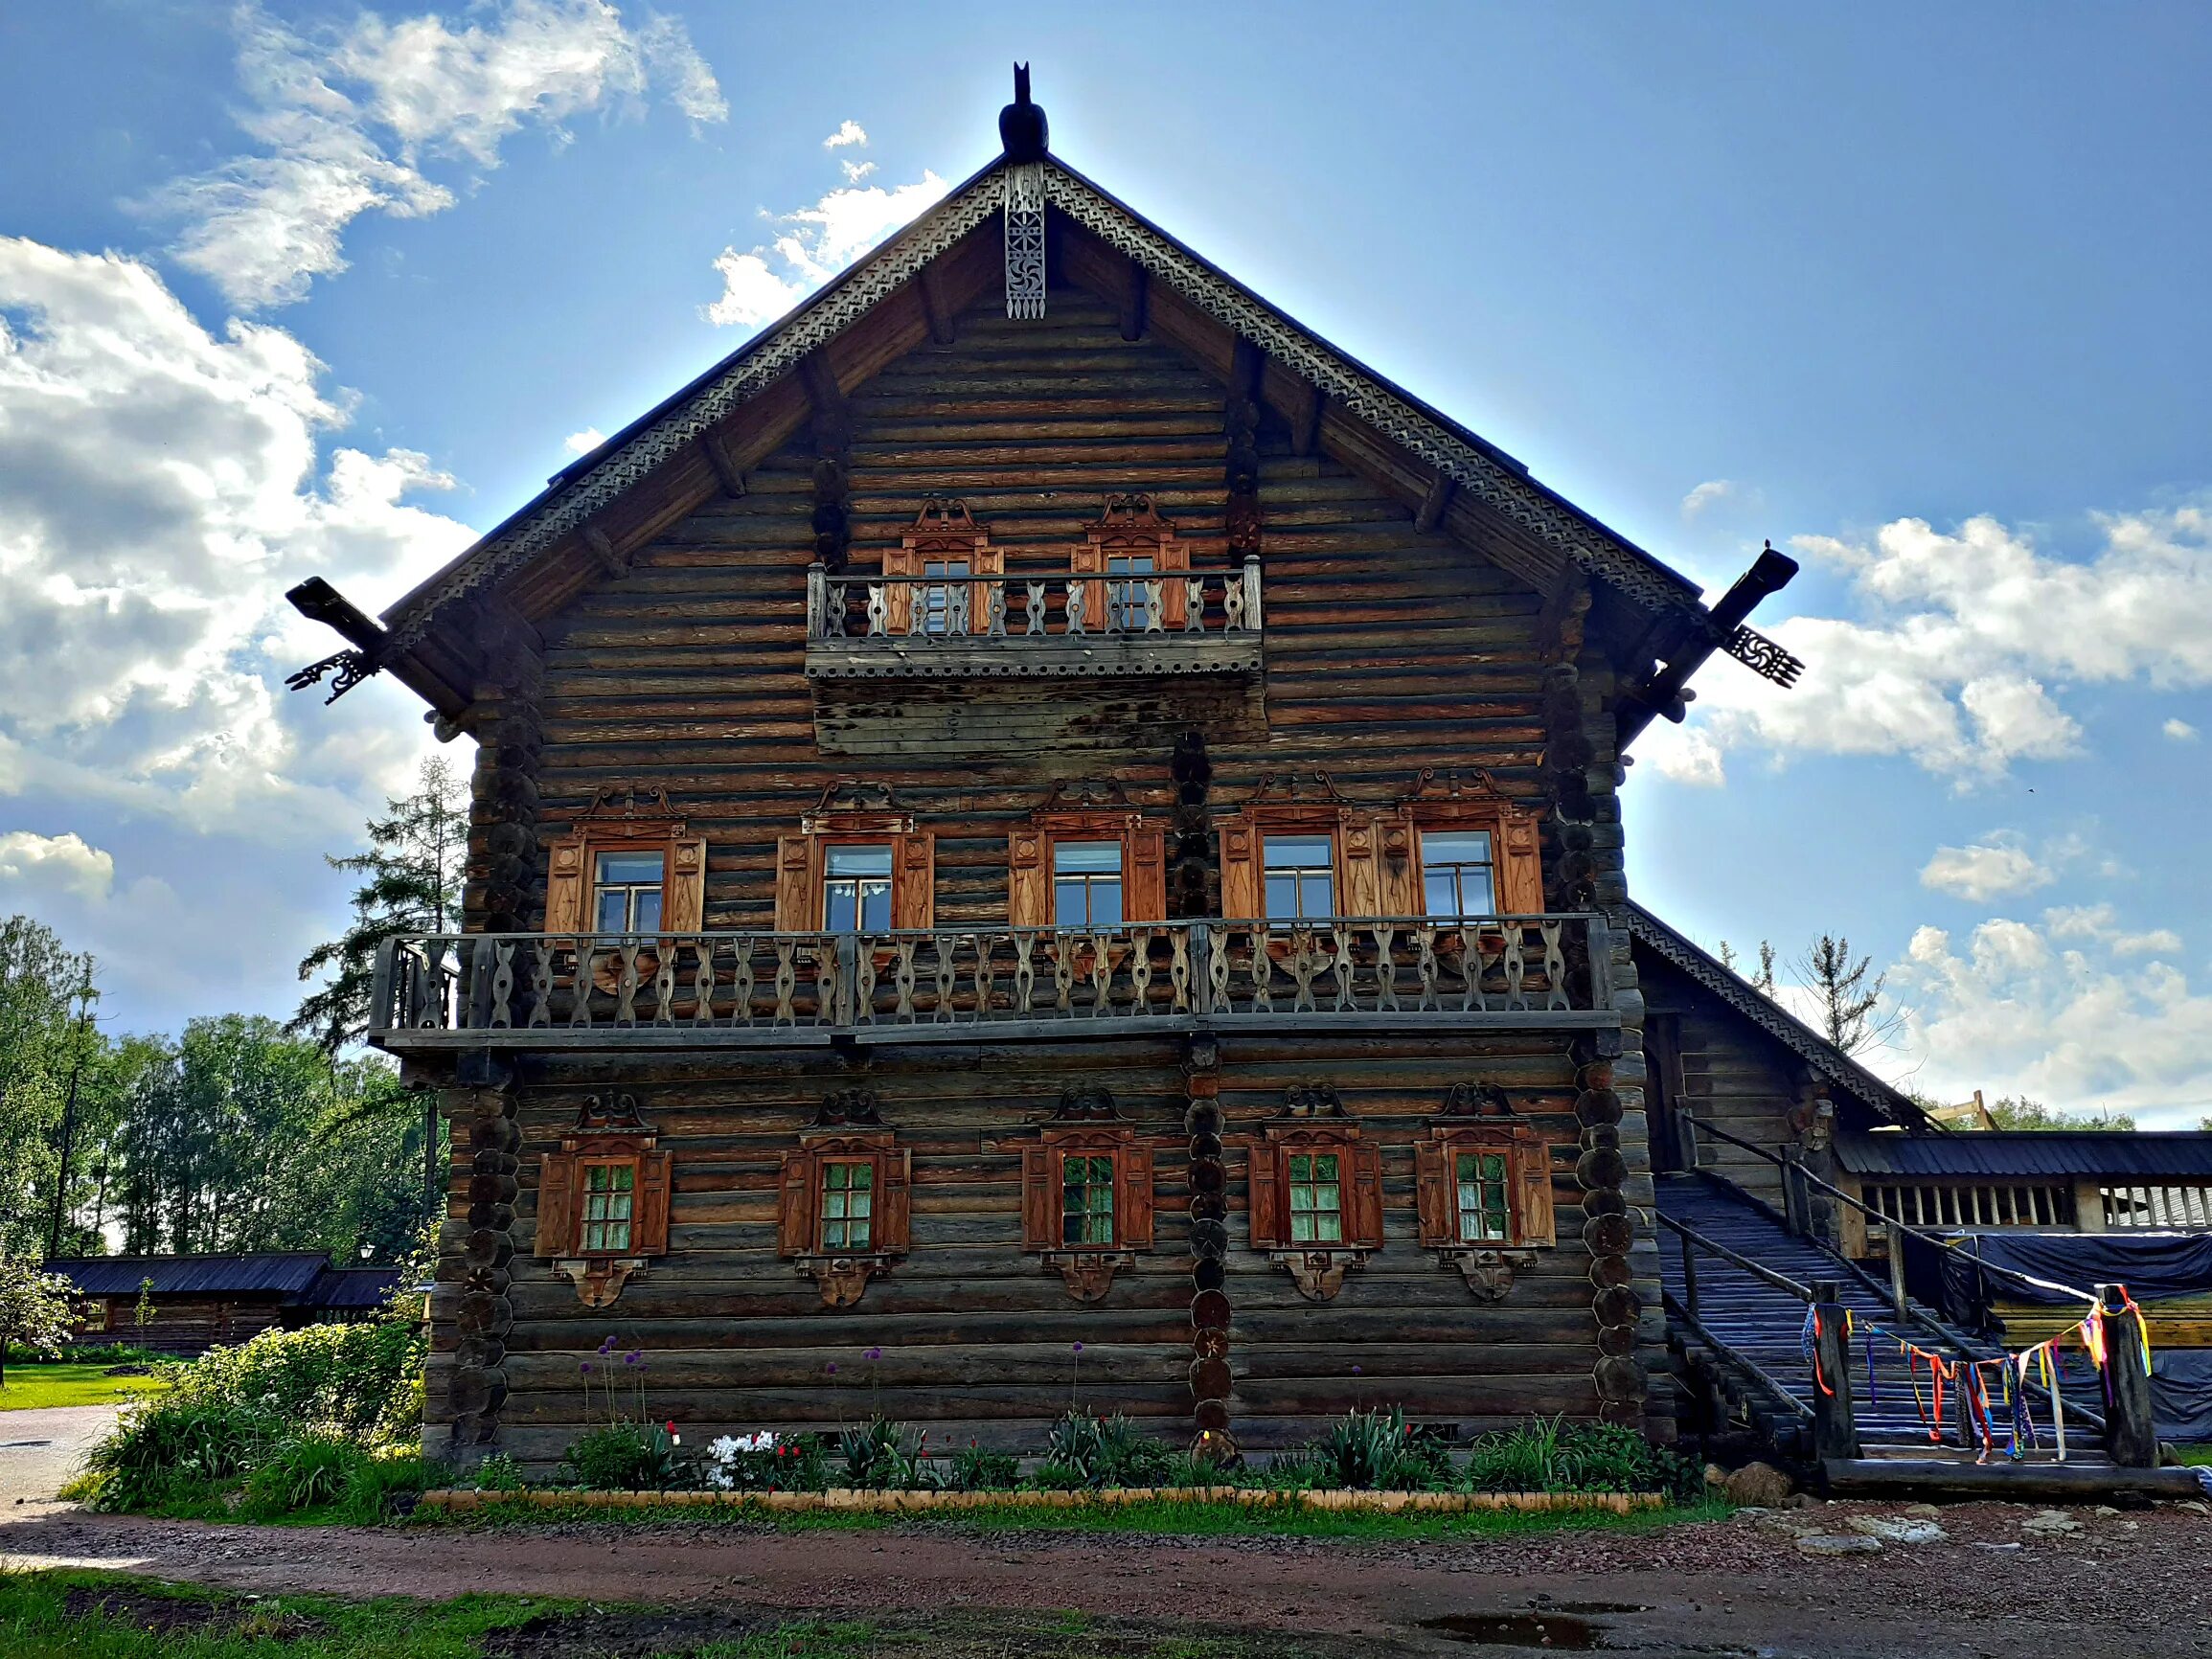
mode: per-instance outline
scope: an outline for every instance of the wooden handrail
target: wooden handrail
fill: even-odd
[[[1657,1223],[1692,1242],[1699,1247],[1809,1305],[1816,1299],[1812,1289],[1712,1239],[1696,1230],[1659,1212],[1653,1212]]]

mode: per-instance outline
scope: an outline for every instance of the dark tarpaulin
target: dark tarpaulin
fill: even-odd
[[[2124,1285],[2139,1304],[2212,1293],[2212,1233],[2041,1234],[1979,1231],[1947,1254],[1973,1253],[1986,1265],[2006,1268],[2087,1292],[2101,1283]],[[2001,1300],[2065,1305],[2076,1299],[2062,1292],[2026,1284],[2009,1273],[1990,1274],[1988,1294]]]
[[[2212,1349],[2154,1349],[2151,1385],[2154,1415],[2160,1439],[2187,1443],[2212,1443]]]

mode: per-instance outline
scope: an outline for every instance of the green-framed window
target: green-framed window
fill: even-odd
[[[1290,1239],[1293,1244],[1340,1243],[1344,1239],[1342,1166],[1339,1153],[1292,1153],[1288,1159],[1288,1204]]]
[[[825,1251],[862,1252],[869,1250],[873,1234],[874,1163],[866,1160],[832,1160],[821,1164],[821,1224],[822,1247]]]
[[[636,1167],[632,1162],[588,1164],[584,1170],[582,1247],[586,1254],[618,1254],[630,1248],[635,1197]]]

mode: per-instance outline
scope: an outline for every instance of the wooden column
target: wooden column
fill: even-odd
[[[1604,1420],[1640,1427],[1644,1422],[1649,1375],[1638,1355],[1639,1323],[1645,1307],[1630,1259],[1637,1236],[1622,1188],[1629,1172],[1622,1149],[1623,1101],[1614,1086],[1615,1067],[1603,1043],[1585,1040],[1577,1045],[1579,1090],[1574,1107],[1582,1132],[1575,1176],[1583,1191],[1583,1240],[1590,1252],[1591,1312],[1597,1328],[1598,1357],[1592,1375]]]
[[[450,1327],[434,1332],[442,1349],[450,1330],[453,1359],[444,1401],[426,1400],[425,1446],[467,1463],[495,1447],[508,1386],[503,1365],[513,1318],[509,1296],[520,1136],[513,1116],[514,1100],[503,1070],[481,1056],[463,1059],[463,1082],[442,1092],[441,1108],[452,1125],[457,1155],[454,1164],[456,1191],[466,1200],[465,1225],[448,1218],[444,1230],[435,1307],[450,1307]],[[431,1447],[430,1428],[442,1420],[447,1426],[446,1446]]]
[[[2096,1288],[2100,1304],[2099,1317],[2107,1354],[2107,1451],[2116,1465],[2129,1467],[2157,1467],[2159,1448],[2153,1411],[2149,1373],[2145,1365],[2141,1332],[2134,1316],[2124,1313],[2124,1288],[2101,1284]]]
[[[1860,1454],[1849,1372],[1849,1345],[1845,1338],[1845,1311],[1839,1302],[1837,1283],[1833,1280],[1814,1281],[1814,1350],[1816,1373],[1813,1389],[1813,1424],[1814,1455],[1821,1459],[1857,1459]]]
[[[1167,915],[1172,920],[1218,917],[1220,913],[1217,841],[1211,827],[1208,807],[1212,770],[1203,733],[1194,728],[1177,735],[1170,763],[1177,800],[1171,815],[1167,875]]]
[[[1259,484],[1258,430],[1261,415],[1257,393],[1263,375],[1264,356],[1257,346],[1240,336],[1234,347],[1229,390],[1224,402],[1225,483],[1226,495],[1224,524],[1231,563],[1261,554],[1262,523]]]
[[[1226,1294],[1227,1213],[1218,1039],[1209,1033],[1189,1038],[1184,1064],[1189,1099],[1185,1119],[1189,1153],[1190,1241],[1193,1268],[1191,1380],[1196,1450],[1223,1461],[1235,1455],[1228,1400],[1233,1387],[1229,1343],[1230,1307]]]

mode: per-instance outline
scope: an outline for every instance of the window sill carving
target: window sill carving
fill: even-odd
[[[1505,1301],[1514,1287],[1516,1271],[1534,1268],[1539,1257],[1535,1249],[1478,1246],[1447,1247],[1439,1252],[1440,1264],[1458,1268],[1477,1302],[1495,1304]]]
[[[1039,1259],[1044,1267],[1058,1271],[1062,1275],[1071,1296],[1082,1303],[1094,1303],[1106,1297],[1117,1271],[1135,1268],[1135,1255],[1128,1250],[1073,1249],[1042,1252]]]
[[[870,1279],[889,1271],[899,1258],[893,1252],[875,1252],[844,1255],[806,1253],[792,1257],[794,1268],[800,1276],[812,1278],[819,1287],[824,1305],[832,1308],[850,1307],[859,1301]]]
[[[1311,1302],[1331,1301],[1341,1288],[1347,1268],[1363,1264],[1374,1252],[1373,1247],[1354,1245],[1322,1245],[1268,1250],[1269,1259],[1288,1271],[1301,1295]]]
[[[643,1275],[648,1267],[648,1260],[638,1257],[617,1258],[559,1259],[551,1263],[553,1276],[570,1282],[576,1288],[580,1300],[586,1307],[599,1308],[612,1305],[631,1278]]]

